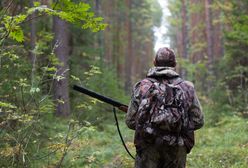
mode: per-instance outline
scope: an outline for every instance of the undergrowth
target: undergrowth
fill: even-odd
[[[188,156],[188,167],[193,168],[200,168],[198,167],[207,168],[246,168],[248,164],[248,137],[247,133],[248,129],[247,126],[248,122],[246,119],[240,118],[236,116],[230,117],[224,117],[217,123],[212,128],[211,126],[205,127],[198,131],[196,135],[196,145]]]
[[[188,156],[187,159],[187,167],[192,168],[206,167],[207,168],[243,168],[247,167],[248,161],[248,142],[247,127],[248,121],[242,118],[235,116],[224,118],[213,126],[207,126],[196,132],[196,145]],[[101,123],[98,127],[86,122],[77,129],[81,129],[78,135],[71,143],[68,147],[68,151],[61,167],[90,168],[97,168],[101,167],[108,168],[132,168],[134,163],[134,162],[126,152],[122,145],[118,134],[116,130],[114,119],[109,116],[109,120]],[[54,167],[55,163],[57,165],[58,161],[63,153],[63,149],[60,145],[64,142],[68,129],[68,120],[63,120],[55,118],[52,116],[48,116],[44,118],[45,125],[47,132],[39,138],[50,139],[42,146],[47,146],[46,150],[40,151],[38,155],[34,152],[32,164],[29,165],[32,167]],[[135,150],[132,142],[133,140],[133,131],[127,128],[124,123],[124,115],[119,114],[120,125],[122,133],[128,147],[131,151],[131,153],[135,154]],[[54,153],[47,153],[53,149]],[[79,130],[75,129],[72,135]],[[42,158],[42,155],[47,156]]]

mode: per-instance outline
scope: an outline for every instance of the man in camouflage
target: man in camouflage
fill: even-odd
[[[160,48],[156,54],[154,61],[154,66],[148,72],[147,77],[136,84],[133,89],[132,96],[129,106],[126,118],[126,123],[129,128],[135,130],[135,137],[134,142],[136,149],[136,155],[135,168],[184,168],[186,164],[186,156],[191,150],[194,145],[194,131],[202,127],[204,123],[202,110],[198,99],[195,92],[194,86],[191,82],[182,80],[179,76],[175,71],[176,61],[174,52],[170,49],[165,47],[164,48]],[[172,133],[162,133],[157,137],[155,137],[153,141],[149,141],[147,137],[141,136],[137,127],[137,115],[140,104],[144,95],[150,88],[152,84],[148,78],[154,79],[161,82],[166,82],[177,85],[183,90],[185,99],[184,100],[183,107],[186,114],[185,121],[187,121],[187,126],[180,133],[176,135]]]

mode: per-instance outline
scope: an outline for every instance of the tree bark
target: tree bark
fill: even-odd
[[[59,80],[55,79],[54,82],[54,98],[57,103],[56,112],[54,113],[58,116],[68,116],[70,113],[69,92],[68,86],[69,84],[69,67],[68,63],[70,51],[69,40],[70,36],[68,23],[64,21],[57,17],[54,17],[53,22],[53,27],[55,35],[54,40],[55,38],[55,44],[56,48],[55,49],[55,53],[58,58],[59,62],[60,60],[60,65],[57,66],[57,76],[61,76],[64,78]]]
[[[213,43],[214,41],[213,49],[214,61],[221,59],[221,58],[224,54],[224,39],[223,35],[224,29],[223,31],[224,25],[224,24],[222,20],[221,19],[222,12],[220,8],[215,8],[217,9],[212,9],[212,17],[213,23],[215,20],[215,24],[213,24]],[[213,5],[215,5],[214,3],[213,1]]]
[[[95,48],[100,52],[98,53],[100,57],[100,65],[102,69],[102,67],[104,62],[103,53],[104,55],[103,50],[103,34],[104,33],[100,32],[96,34],[95,39],[94,48]],[[96,16],[100,16],[103,15],[102,10],[102,5],[100,1],[101,0],[95,0],[95,12]]]
[[[205,1],[194,0],[190,0],[190,5],[195,7],[196,6],[198,7],[196,8],[201,8],[202,10],[191,11],[190,18],[191,22],[190,23],[190,27],[191,31],[190,36],[191,41],[190,42],[191,54],[190,52],[191,59],[193,63],[197,63],[199,60],[203,60],[205,55],[207,54],[206,48],[205,44],[207,40],[206,39],[205,33],[206,31],[204,26],[201,26],[205,24],[204,2]]]
[[[125,1],[126,5],[126,20],[125,25],[126,29],[127,47],[125,65],[125,77],[126,75],[125,82],[125,90],[128,91],[129,91],[132,83],[131,79],[132,73],[132,58],[133,54],[132,47],[132,27],[130,14],[131,12],[131,0],[127,0]]]
[[[186,0],[182,0],[182,8],[181,12],[182,22],[181,32],[182,34],[181,39],[182,37],[181,46],[181,54],[182,58],[186,59],[188,58],[187,47],[188,35],[187,20],[188,22],[187,17],[187,13]],[[181,74],[184,79],[186,76],[186,70],[184,69],[182,69]]]
[[[205,9],[206,25],[206,31],[207,43],[207,47],[208,63],[208,67],[210,72],[211,70],[211,68],[210,68],[213,63],[214,59],[213,52],[213,33],[212,16],[212,12],[211,8],[212,0],[205,0]]]

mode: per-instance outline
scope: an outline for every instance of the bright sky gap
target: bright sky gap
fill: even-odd
[[[163,13],[161,20],[161,24],[160,27],[158,27],[154,26],[153,31],[154,31],[155,39],[155,45],[154,47],[155,53],[159,48],[164,47],[169,47],[170,43],[169,45],[169,40],[170,39],[166,38],[166,34],[168,29],[167,28],[166,17],[171,14],[170,13],[168,8],[168,4],[167,0],[158,0],[159,3],[162,9]]]

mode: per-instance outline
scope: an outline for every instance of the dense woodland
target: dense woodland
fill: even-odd
[[[180,63],[181,66],[179,70],[183,76],[193,81],[202,94],[212,101],[214,105],[220,104],[220,110],[224,113],[231,111],[245,117],[247,114],[247,92],[248,80],[247,75],[248,69],[247,65],[248,61],[247,52],[247,34],[248,36],[247,17],[248,3],[245,1],[216,1],[212,0],[192,1],[183,0],[181,1],[170,1],[169,8],[171,12],[171,17],[168,18],[169,24],[169,35],[172,43],[171,46],[176,49],[177,53],[181,59]],[[225,106],[226,110],[222,110],[223,106]],[[216,105],[213,110],[217,110]]]
[[[155,0],[43,0],[0,0],[0,155],[0,167],[84,167],[88,168],[101,167],[111,168],[118,167],[128,168],[133,166],[133,161],[125,152],[117,133],[111,107],[96,100],[75,92],[71,89],[73,84],[81,85],[118,100],[125,104],[129,102],[132,85],[140,79],[145,77],[147,70],[151,67],[154,54],[155,39],[153,30],[154,26],[159,27],[164,16],[159,3]],[[165,41],[170,41],[170,47],[176,52],[178,64],[177,70],[182,77],[194,83],[204,110],[206,124],[204,128],[196,133],[196,146],[188,157],[188,167],[228,167],[243,168],[248,164],[247,134],[248,100],[248,1],[242,0],[167,0],[170,13],[166,17],[167,34],[164,35]],[[118,115],[125,142],[134,155],[133,132],[126,127],[124,121],[124,112]]]

